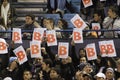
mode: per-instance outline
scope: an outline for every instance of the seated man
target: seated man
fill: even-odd
[[[21,26],[22,28],[22,30],[34,30],[34,28],[40,28],[41,27],[35,20],[35,16],[30,14],[28,15],[26,15],[25,22],[25,24]],[[29,32],[24,32],[23,34],[23,38],[29,38],[27,37],[31,38],[31,33]]]

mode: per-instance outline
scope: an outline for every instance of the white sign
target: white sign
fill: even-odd
[[[41,45],[40,47],[41,43],[38,41],[31,41],[30,44],[31,56],[31,58],[37,58],[41,57]]]
[[[47,30],[46,32],[47,44],[49,46],[53,46],[57,45],[57,44],[56,31],[54,30]]]
[[[82,31],[87,25],[86,24],[81,17],[77,14],[71,19],[72,24],[77,28],[80,28]]]
[[[83,39],[82,30],[78,28],[74,28],[73,33],[73,41],[76,43],[83,43]]]
[[[86,47],[86,51],[88,60],[93,60],[97,59],[97,55],[96,50],[95,43],[91,43],[93,44],[88,44]]]
[[[17,28],[13,28],[12,37],[12,41],[14,41],[14,43],[22,43],[22,42],[21,29]]]
[[[58,49],[58,54],[59,58],[67,58],[68,56],[68,55],[69,51],[68,53],[69,47],[69,43],[65,42],[59,42]]]
[[[93,3],[92,0],[82,0],[83,4],[85,8],[90,6],[94,4]]]
[[[40,41],[41,42],[44,35],[44,30],[45,32],[46,28],[34,28],[34,30],[32,40],[35,41]]]
[[[101,41],[99,42],[99,46],[101,53],[102,57],[107,57],[105,56],[111,57],[115,57],[116,56],[116,52],[113,40],[108,40],[110,41]]]
[[[7,44],[5,40],[6,39],[0,38],[0,54],[4,54],[8,53]]]
[[[28,60],[27,57],[26,53],[23,47],[21,46],[19,46],[19,47],[13,50],[13,51],[17,57],[20,65],[27,61]]]

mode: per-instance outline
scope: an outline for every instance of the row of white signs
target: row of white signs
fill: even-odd
[[[58,49],[58,54],[60,58],[66,58],[68,55],[69,45],[70,44],[61,42],[58,44],[57,43],[56,33],[55,30],[48,30],[44,29],[45,28],[35,28],[33,32],[32,42],[31,40],[30,44],[31,52],[31,57],[33,58],[37,57],[41,57],[41,46],[40,46],[42,39],[45,36],[43,35],[46,34],[47,42],[48,47],[49,46],[53,46],[58,45]],[[73,41],[76,43],[83,43],[83,41],[82,30],[87,26],[80,16],[77,13],[71,20],[71,21],[76,28],[74,28],[73,33]],[[19,47],[14,50],[14,52],[16,55],[20,64],[22,64],[27,61],[27,57],[24,49],[22,46]],[[12,41],[14,41],[14,43],[22,43],[22,38],[21,29],[17,28],[13,28],[12,37]],[[95,46],[93,46],[90,44],[88,44],[86,48],[87,51],[86,51],[88,55],[87,54],[88,60],[92,60],[97,58],[96,53]],[[102,52],[106,51],[106,49],[110,49],[110,51],[108,51],[112,54],[108,54],[107,55],[107,56],[111,56],[111,57],[116,55],[116,52],[114,47],[114,43],[110,44],[108,40],[107,42],[111,45],[106,44],[106,41],[105,44],[101,44],[105,42],[103,40],[103,42],[99,44],[103,45],[105,46],[99,47],[104,50]],[[5,40],[1,38],[0,41],[0,54],[4,54],[8,53],[7,47],[6,43],[7,44]],[[104,57],[107,54],[103,54],[102,56]],[[45,30],[47,31],[44,34]],[[97,26],[95,25],[94,25],[95,27]],[[90,47],[91,45],[91,48],[89,48]],[[88,49],[87,48],[88,46]],[[111,52],[112,50],[112,53]],[[92,53],[93,52],[95,53]]]
[[[45,34],[46,34],[47,39],[47,43],[49,47],[50,46],[57,45],[56,32],[55,30],[46,30],[47,29],[43,28],[34,28],[33,34],[32,41],[40,41],[41,43],[41,41],[44,36],[44,34]],[[73,29],[73,39],[75,43],[83,43],[83,40],[82,31],[87,25],[86,24],[78,14],[76,14],[71,20],[72,23],[76,28]],[[22,43],[22,40],[21,29],[17,28],[13,28],[12,36],[12,40],[16,43]],[[100,28],[100,24],[98,23],[92,23],[92,29],[95,30],[99,30]],[[46,31],[46,32],[47,33],[43,33],[45,32],[45,29]]]
[[[113,40],[110,40],[106,41],[99,41],[99,45],[100,53],[102,57],[107,57],[105,56],[110,57],[114,57],[116,56],[116,52]],[[31,58],[36,58],[41,57],[41,42],[37,41],[30,41],[30,50]],[[69,43],[67,42],[59,42],[58,45],[58,54],[59,58],[67,58],[69,53]],[[86,53],[88,60],[92,60],[97,59],[97,55],[95,43],[90,43],[92,44],[87,44],[85,48],[86,49]],[[13,51],[17,57],[20,65],[21,64],[22,64],[27,61],[27,56],[25,51],[23,47],[21,46],[19,46],[19,47],[13,50]],[[0,38],[0,54],[4,54],[8,53],[8,50],[6,41],[4,39]]]

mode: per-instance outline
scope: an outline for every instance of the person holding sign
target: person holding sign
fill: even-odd
[[[55,26],[55,21],[51,18],[50,18],[46,20],[46,24],[45,28],[47,28],[47,30],[61,30],[61,29]],[[56,32],[57,39],[58,38],[62,38],[62,36],[60,32]]]
[[[66,80],[71,80],[75,74],[75,67],[73,65],[72,60],[70,56],[66,57],[68,58],[62,58],[61,64],[60,67],[62,72],[61,76]],[[69,77],[68,78],[68,76],[69,76]]]
[[[100,10],[96,11],[95,11],[93,15],[93,19],[90,23],[90,29],[94,30],[98,30],[103,29],[102,24],[103,19],[103,15],[102,15]],[[101,32],[97,32],[97,36],[99,37],[103,35],[103,31],[101,34]],[[96,24],[96,25],[95,26],[95,24]]]
[[[59,19],[57,23],[56,27],[61,30],[65,30],[68,29],[68,22],[67,21],[63,19]],[[68,39],[68,38],[70,35],[70,33],[68,32],[60,32],[62,37],[60,38],[64,38]]]
[[[31,14],[27,14],[29,15],[26,15],[25,20],[25,24],[21,26],[22,30],[32,30],[33,32],[34,28],[40,28],[41,27],[35,20],[35,16]],[[32,36],[30,32],[24,32],[23,34],[23,38],[29,38],[30,37],[31,39],[31,35]]]

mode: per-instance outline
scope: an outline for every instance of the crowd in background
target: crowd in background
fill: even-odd
[[[12,43],[8,45],[11,47],[7,49],[9,50],[8,54],[0,55],[0,75],[1,79],[8,80],[120,80],[120,58],[118,57],[113,58],[107,57],[102,57],[98,52],[98,57],[96,60],[90,61],[87,60],[86,53],[84,49],[80,49],[79,52],[78,57],[77,55],[74,42],[72,40],[71,43],[72,47],[70,48],[71,54],[66,58],[62,58],[62,59],[58,57],[57,53],[53,53],[50,48],[46,45],[46,41],[45,41],[40,45],[42,46],[41,50],[42,54],[42,57],[35,58],[31,58],[30,55],[30,49],[28,48],[27,47],[26,52],[28,59],[28,61],[21,65],[19,65],[18,61],[13,51],[15,49],[14,42],[10,42]],[[87,30],[92,30],[92,23],[99,23],[101,28],[101,29],[105,29],[109,30],[114,29],[120,29],[119,6],[119,0],[108,0],[104,1],[96,0],[91,0],[93,1],[93,5],[89,7],[86,8],[85,9],[81,1],[80,8],[80,12],[77,12],[80,16],[86,23],[88,26],[84,29]],[[57,23],[51,18],[43,18],[43,21],[42,19],[40,24],[35,19],[35,18],[34,14],[26,14],[25,19],[25,23],[19,27],[23,30],[32,30],[35,28],[47,28],[47,30],[67,30],[68,28],[68,22],[63,19],[63,15],[66,13],[75,13],[74,9],[71,4],[71,0],[48,0],[47,7],[47,13],[55,14],[59,14],[62,18],[57,21]],[[5,31],[9,29],[14,27],[10,26],[14,23],[13,16],[11,16],[11,11],[10,4],[8,0],[3,0],[2,2],[0,16],[0,29],[1,31]],[[93,32],[83,32],[83,36],[85,37],[94,38],[120,38],[120,32],[118,31],[104,32],[98,33],[100,32],[91,31]],[[63,32],[57,32],[57,38],[63,39],[68,39],[72,35],[71,33]],[[32,35],[32,34],[28,32],[24,32],[23,34],[23,38],[27,39],[31,39]],[[3,33],[0,33],[0,37],[2,38],[6,38],[7,34]],[[59,2],[54,2],[54,1],[58,1]]]

